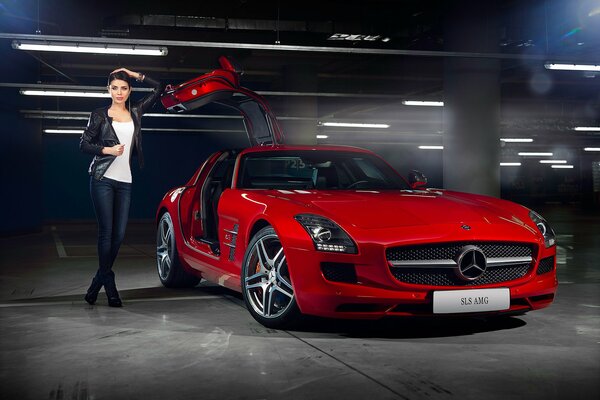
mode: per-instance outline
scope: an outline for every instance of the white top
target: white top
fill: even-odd
[[[121,182],[132,183],[132,177],[130,165],[130,159],[132,147],[132,142],[134,130],[134,125],[133,120],[126,122],[121,122],[113,121],[112,125],[121,145],[125,145],[123,154],[121,156],[117,156],[103,176]]]

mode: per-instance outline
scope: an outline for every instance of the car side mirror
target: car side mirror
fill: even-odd
[[[415,170],[411,170],[408,175],[409,184],[412,189],[417,189],[417,188],[426,186],[427,182],[427,178],[426,177],[422,172]]]

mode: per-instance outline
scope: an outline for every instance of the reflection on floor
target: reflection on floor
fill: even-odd
[[[89,306],[81,299],[95,268],[95,225],[88,223],[47,226],[43,233],[0,239],[0,399],[331,399],[442,399],[446,398],[493,399],[519,398],[528,399],[599,398],[600,386],[600,262],[600,216],[557,207],[539,210],[553,226],[559,237],[559,293],[552,307],[522,316],[492,320],[474,319],[392,319],[370,322],[311,319],[298,330],[282,331],[263,328],[248,315],[238,294],[206,282],[193,289],[173,290],[163,288],[155,275],[153,223],[130,223],[124,247],[115,267],[125,307],[121,309],[108,308],[102,294],[97,306]]]

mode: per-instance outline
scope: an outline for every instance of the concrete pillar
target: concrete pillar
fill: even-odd
[[[444,187],[449,189],[500,197],[500,169],[499,165],[500,153],[499,131],[500,113],[500,86],[499,81],[500,61],[495,59],[447,57],[445,61],[444,70],[444,96],[443,173]],[[497,22],[497,1],[466,0],[458,2],[450,2],[444,29],[445,50],[450,51],[491,53],[499,52],[499,28]]]
[[[288,144],[316,144],[316,140],[318,117],[318,106],[316,97],[298,96],[287,96],[283,98],[284,106],[284,115],[289,116],[307,118],[300,120],[280,120],[285,134],[285,142]],[[316,67],[309,64],[295,64],[285,66],[283,70],[283,84],[284,90],[294,92],[318,92],[318,80]]]

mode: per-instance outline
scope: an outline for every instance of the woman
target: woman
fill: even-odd
[[[97,109],[92,112],[85,130],[81,137],[80,150],[94,156],[89,168],[90,180],[90,192],[98,223],[98,246],[99,268],[85,296],[85,301],[90,304],[95,304],[100,289],[104,286],[108,299],[110,307],[121,307],[122,303],[115,284],[115,277],[112,267],[124,237],[130,203],[132,179],[130,161],[132,155],[137,154],[139,165],[143,167],[141,124],[142,115],[150,108],[162,92],[160,83],[141,73],[131,71],[125,68],[119,68],[110,73],[108,81],[108,88],[112,101],[110,106]],[[131,86],[130,82],[131,78],[144,82],[154,87],[154,91],[132,106],[130,100]]]

